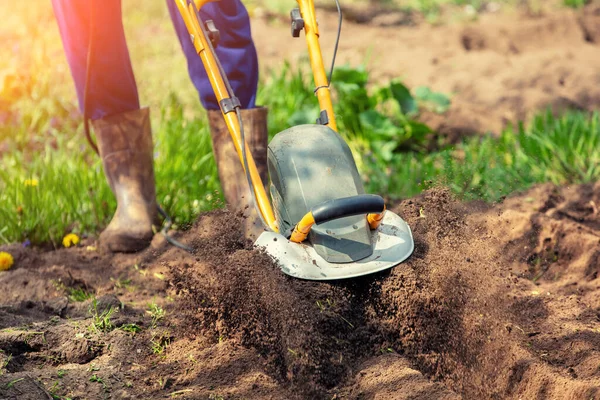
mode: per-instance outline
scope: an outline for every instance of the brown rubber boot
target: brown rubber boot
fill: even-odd
[[[92,121],[97,138],[99,150],[106,178],[117,201],[117,209],[109,225],[100,235],[100,245],[113,252],[135,252],[143,249],[149,245],[153,237],[152,225],[157,219],[157,212],[153,160],[153,146],[148,107],[115,115]]]
[[[226,124],[220,110],[208,110],[208,115],[213,148],[221,184],[226,202],[229,209],[234,212],[242,211],[246,221],[244,229],[247,237],[254,239],[265,229],[254,206],[244,170],[238,156]],[[250,149],[262,182],[266,186],[268,177],[267,162],[267,148],[268,142],[267,119],[268,110],[265,106],[256,108],[240,110],[244,129],[245,139]]]

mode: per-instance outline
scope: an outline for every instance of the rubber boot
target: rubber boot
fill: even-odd
[[[117,202],[117,209],[110,223],[100,236],[100,246],[114,252],[135,252],[147,248],[153,237],[153,223],[157,222],[157,211],[153,159],[153,146],[148,107],[103,118],[92,122],[97,139],[99,152],[102,159],[105,176]]]
[[[255,240],[265,228],[262,223],[253,202],[246,176],[224,119],[220,110],[208,110],[209,123],[214,154],[217,165],[219,177],[227,206],[233,212],[242,212],[244,217],[244,232],[247,238]],[[263,184],[267,184],[268,175],[267,164],[267,151],[268,141],[267,120],[268,110],[265,106],[240,110],[244,129],[245,140],[251,152]]]

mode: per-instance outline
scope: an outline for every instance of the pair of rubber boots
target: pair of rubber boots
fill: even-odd
[[[153,142],[148,107],[92,121],[106,178],[117,201],[116,211],[109,225],[101,234],[99,239],[101,247],[113,252],[137,252],[147,247],[153,239],[154,232],[153,227],[159,224],[156,197],[153,155]],[[220,180],[228,208],[234,212],[242,212],[245,218],[244,234],[253,240],[263,230],[253,205],[245,175],[223,117],[220,110],[208,110],[208,115],[213,148]],[[266,164],[268,139],[267,126],[267,109],[262,106],[257,108],[241,110],[245,136],[263,183],[267,180],[267,168]]]

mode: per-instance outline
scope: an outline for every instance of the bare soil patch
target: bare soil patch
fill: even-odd
[[[333,398],[490,398],[600,398],[600,314],[598,264],[600,186],[580,186],[561,189],[543,185],[496,206],[457,203],[444,189],[434,189],[394,207],[413,227],[417,248],[411,259],[387,272],[357,280],[323,283],[301,281],[284,276],[265,254],[252,249],[240,236],[238,219],[224,211],[208,212],[180,239],[197,251],[192,256],[157,239],[153,248],[137,255],[107,256],[83,248],[52,251],[9,248],[18,255],[16,268],[0,275],[0,289],[4,294],[0,316],[1,398],[18,398],[33,388],[73,398],[166,398],[171,392],[183,398]],[[53,283],[60,280],[67,287],[86,287],[99,297],[98,311],[114,305],[119,311],[112,318],[113,329],[103,333],[91,329],[90,301],[73,302]],[[166,316],[154,324],[147,305],[154,301],[166,310]],[[142,330],[136,334],[121,329],[128,324],[135,324]]]
[[[421,118],[453,142],[466,135],[490,132],[497,134],[508,125],[528,120],[535,112],[549,108],[557,112],[567,109],[594,110],[600,105],[600,53],[598,47],[600,40],[600,2],[595,1],[581,10],[562,9],[541,15],[517,14],[484,14],[472,22],[449,23],[439,26],[424,24],[408,25],[401,20],[394,24],[382,25],[367,17],[368,24],[358,23],[356,17],[343,22],[337,64],[367,65],[374,83],[400,77],[409,87],[426,86],[452,96],[453,103],[449,112],[443,115],[427,113]],[[260,64],[266,68],[276,68],[285,58],[296,62],[306,56],[306,43],[302,38],[292,39],[287,19],[275,20],[266,18],[255,20],[252,32],[258,47]],[[337,25],[337,14],[319,10],[319,25],[324,58],[328,67],[334,45]]]

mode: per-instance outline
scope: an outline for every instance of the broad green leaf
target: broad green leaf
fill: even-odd
[[[406,114],[410,114],[414,113],[418,111],[417,103],[406,86],[399,82],[394,82],[389,85],[392,96],[398,103],[401,108],[402,112]]]
[[[376,135],[382,135],[391,138],[395,138],[398,132],[399,132],[399,128],[394,125],[391,120],[382,114],[377,111],[373,110],[369,110],[364,112],[359,115],[359,119],[364,130],[367,135],[370,131],[371,132]]]
[[[362,87],[366,86],[368,79],[368,72],[363,68],[365,67],[354,68],[347,66],[341,66],[334,69],[332,80],[336,85],[341,82],[346,83],[352,83],[358,85]]]
[[[450,106],[451,102],[448,96],[442,93],[437,92],[433,92],[430,88],[423,86],[416,88],[414,92],[416,100],[421,104],[437,113],[443,113],[447,111]]]

